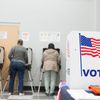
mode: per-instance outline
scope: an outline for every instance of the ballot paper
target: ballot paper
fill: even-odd
[[[100,96],[95,96],[94,94],[90,93],[89,93],[84,90],[78,89],[80,90],[76,89],[67,89],[67,92],[76,100],[100,100]]]

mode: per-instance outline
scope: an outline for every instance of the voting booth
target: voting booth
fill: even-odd
[[[5,51],[4,47],[0,46],[0,69],[4,68],[3,67],[5,55]]]
[[[75,89],[83,89],[87,90],[89,85],[100,85],[100,32],[96,32],[82,31],[73,31],[67,36],[66,43],[66,79],[70,88]]]
[[[3,85],[3,83],[2,70],[4,64],[5,54],[5,48],[1,46],[0,47],[0,90],[2,95]]]

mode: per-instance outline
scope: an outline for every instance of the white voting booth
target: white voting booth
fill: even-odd
[[[100,85],[100,32],[96,32],[82,31],[73,31],[67,36],[66,43],[66,79],[68,83],[70,88],[73,89],[83,89],[87,90],[89,85]]]

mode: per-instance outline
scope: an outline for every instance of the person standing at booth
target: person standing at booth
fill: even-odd
[[[59,70],[60,61],[60,57],[58,52],[55,48],[54,44],[53,43],[49,43],[51,44],[48,44],[48,49],[46,49],[43,53],[42,61],[43,65],[43,69],[42,69],[44,73],[44,78],[45,92],[45,93],[48,97],[49,95],[52,96],[56,93],[54,92],[56,83],[57,73]]]
[[[16,74],[17,72],[18,74],[19,83],[18,86],[18,91],[19,95],[23,95],[23,84],[24,80],[23,82],[24,78],[24,73],[26,68],[25,67],[28,62],[28,56],[27,51],[25,47],[23,47],[23,40],[19,39],[16,46],[12,47],[9,53],[8,57],[10,60],[10,67],[9,72],[10,76],[9,87],[9,92],[12,96],[14,92],[14,82]]]

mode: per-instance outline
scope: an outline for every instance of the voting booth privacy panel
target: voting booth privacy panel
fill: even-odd
[[[82,32],[80,31],[75,31],[71,32],[67,37],[66,44],[66,79],[68,83],[70,88],[81,89],[88,89],[88,86],[91,85],[100,85],[100,32],[93,32],[85,31],[87,32],[83,31]]]
[[[4,47],[0,46],[0,69],[2,69],[4,61],[5,54],[5,50]]]

